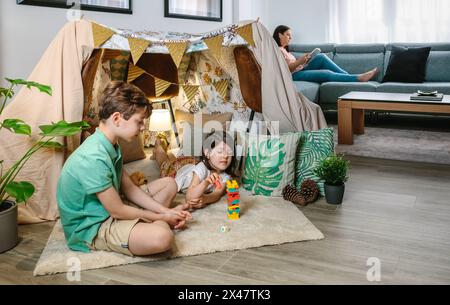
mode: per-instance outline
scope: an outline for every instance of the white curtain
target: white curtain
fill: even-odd
[[[329,0],[330,3],[329,8],[330,21],[328,42],[341,43],[369,43],[408,42],[450,42],[450,0],[445,0]]]

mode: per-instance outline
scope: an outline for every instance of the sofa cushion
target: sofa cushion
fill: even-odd
[[[431,51],[427,62],[425,80],[428,82],[450,82],[450,51]]]
[[[363,73],[372,69],[378,67],[380,71],[384,71],[384,58],[385,48],[383,44],[342,44],[336,46],[335,55],[333,59],[335,63],[348,72],[352,74],[358,74]],[[373,81],[381,81],[384,73],[379,73]]]
[[[396,82],[419,83],[423,82],[425,79],[426,64],[431,48],[432,47],[410,48],[399,46],[392,46],[392,49],[387,70],[382,82]]]
[[[275,136],[257,135],[247,134],[248,138],[248,148],[245,163],[245,169],[242,184],[245,189],[252,192],[252,194],[258,195],[278,197],[282,195],[282,192],[285,186],[294,182],[296,153],[301,133],[287,133]]]
[[[296,188],[300,189],[303,181],[307,179],[311,179],[317,182],[321,195],[324,196],[324,183],[314,172],[321,161],[329,156],[334,152],[333,129],[331,128],[326,128],[315,131],[304,131],[301,135],[297,151],[295,174],[295,180]]]
[[[319,97],[319,90],[320,84],[312,82],[300,81],[294,81],[294,85],[296,86],[298,92],[302,93],[305,96],[311,101],[315,103],[318,103]]]
[[[450,81],[450,70],[444,68],[450,66],[450,43],[392,43],[386,45],[385,66],[384,64],[385,69],[384,73],[386,72],[388,65],[391,53],[392,47],[400,45],[406,47],[431,47],[431,50],[426,67],[425,81],[433,82],[437,82]]]
[[[316,48],[320,48],[323,54],[324,53],[334,53],[335,48],[335,44],[301,44],[303,45],[297,44],[290,44],[289,47],[291,52],[295,52],[304,53],[313,51]]]
[[[376,82],[370,82],[360,83],[362,82],[353,83],[345,82],[347,83],[337,82],[329,82],[323,83],[320,87],[320,105],[328,104],[329,105],[334,105],[333,108],[335,108],[339,97],[349,92],[354,91],[358,91],[375,92],[377,87],[380,84]]]
[[[376,67],[382,72],[384,68],[384,53],[336,53],[334,57],[334,62],[339,66],[346,71],[351,74],[360,74],[368,71]],[[382,80],[383,74],[379,73],[373,80],[378,82]]]
[[[368,44],[344,44],[336,45],[335,49],[335,53],[384,53],[385,49],[385,48],[384,44],[375,43],[371,44],[367,43]]]

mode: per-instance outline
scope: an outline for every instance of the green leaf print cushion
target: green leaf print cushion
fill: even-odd
[[[284,135],[272,136],[247,134],[248,149],[245,161],[245,168],[242,183],[244,188],[256,195],[271,196],[282,196],[282,191],[285,186],[294,182],[295,174],[295,157],[300,135],[299,133],[289,133]]]
[[[331,155],[334,151],[333,132],[333,128],[328,128],[316,131],[306,131],[301,133],[300,141],[298,146],[295,176],[296,185],[297,189],[300,189],[301,183],[306,179],[311,179],[317,182],[319,187],[320,193],[323,197],[324,193],[324,185],[314,173],[314,169],[316,168],[320,161]]]

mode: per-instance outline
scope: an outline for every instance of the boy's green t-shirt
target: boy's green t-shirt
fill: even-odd
[[[70,249],[78,251],[89,252],[88,244],[91,244],[98,232],[99,228],[104,221],[110,216],[97,197],[96,193],[103,191],[113,186],[119,192],[123,166],[121,152],[119,145],[115,148],[102,132],[97,129],[95,133],[86,139],[79,148],[75,150],[65,163],[60,176],[57,187],[57,199],[61,220],[68,246]]]

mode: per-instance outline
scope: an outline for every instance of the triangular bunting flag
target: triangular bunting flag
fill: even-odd
[[[171,84],[171,83],[161,79],[154,77],[155,81],[155,96],[158,97],[165,92],[165,91]]]
[[[129,45],[133,60],[134,64],[136,65],[142,55],[150,45],[150,42],[146,40],[133,38],[128,38]]]
[[[93,34],[94,46],[96,48],[100,47],[103,44],[110,38],[115,34],[115,32],[109,29],[92,22],[92,30]]]
[[[186,42],[183,42],[179,43],[165,43],[165,44],[168,49],[177,68],[178,68],[185,52],[187,45],[187,43]]]
[[[218,60],[220,60],[221,56],[221,52],[223,40],[223,36],[221,35],[219,35],[214,37],[205,39],[204,41],[206,45],[207,45],[209,49],[216,58]]]
[[[130,83],[139,77],[143,74],[147,72],[146,71],[139,67],[134,65],[130,62],[129,65],[128,73],[127,82]]]
[[[199,87],[198,85],[183,85],[182,87],[188,100],[189,103],[196,95],[198,93]]]
[[[222,80],[214,83],[214,88],[215,86],[216,90],[225,101],[227,98],[228,89],[229,81],[227,80]]]
[[[255,43],[253,37],[252,23],[243,26],[236,29],[237,34],[238,34],[251,45],[255,47]]]

